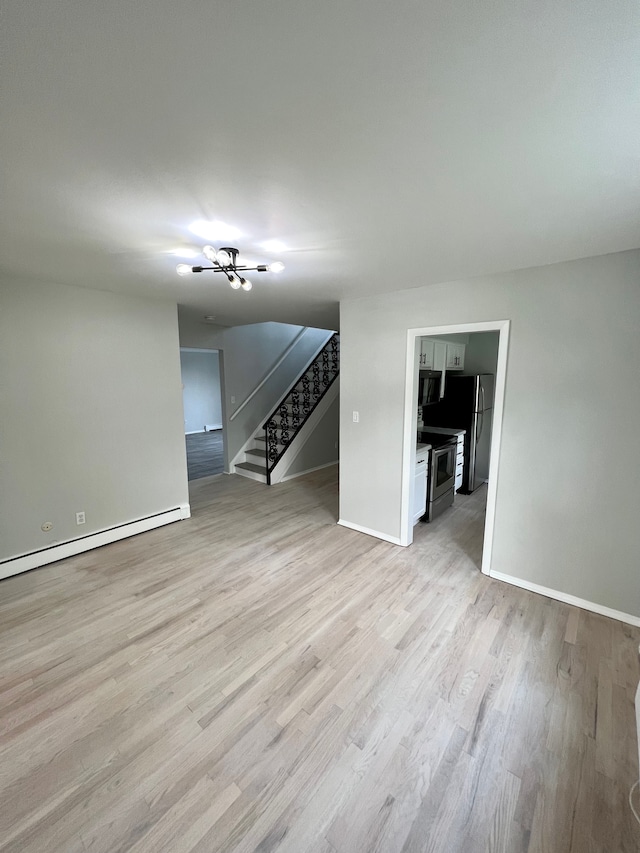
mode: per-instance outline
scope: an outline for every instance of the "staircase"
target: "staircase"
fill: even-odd
[[[245,448],[245,461],[235,464],[235,473],[265,483],[267,482],[266,471],[266,439],[264,435],[258,435],[253,438],[249,447]]]
[[[295,438],[317,408],[339,375],[339,335],[336,333],[331,337],[290,390],[275,408],[263,426],[263,433],[255,436],[244,450],[245,461],[235,464],[235,470],[237,474],[271,485],[272,475],[275,468],[282,461]]]

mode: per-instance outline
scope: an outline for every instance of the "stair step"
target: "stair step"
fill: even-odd
[[[249,462],[244,462],[238,463],[235,467],[255,473],[265,475],[265,467],[260,465]]]
[[[262,448],[253,448],[245,451],[246,454],[250,454],[252,456],[257,457],[263,460],[266,460],[266,449]]]

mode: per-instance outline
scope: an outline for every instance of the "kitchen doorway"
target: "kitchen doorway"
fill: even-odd
[[[491,563],[496,496],[500,457],[500,448],[510,321],[500,321],[409,329],[407,333],[407,348],[401,511],[402,545],[410,545],[413,541],[414,515],[412,505],[416,474],[417,425],[416,414],[419,410],[418,389],[419,370],[423,368],[422,360],[429,361],[430,340],[450,342],[451,357],[443,372],[445,387],[447,375],[458,376],[493,372],[488,369],[495,361],[495,350],[492,363],[490,352],[491,344],[495,345],[495,337],[486,333],[498,333],[497,363],[495,369],[495,389],[490,431],[481,437],[486,446],[481,448],[488,460],[488,470],[480,472],[487,491],[481,566],[482,573],[489,574]],[[480,336],[474,341],[473,356],[467,365],[460,364],[460,353],[464,353],[465,345],[478,333],[485,333],[483,341]],[[466,380],[456,379],[454,383],[463,384]]]

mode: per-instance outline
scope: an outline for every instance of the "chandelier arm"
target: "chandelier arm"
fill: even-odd
[[[220,265],[208,267],[202,266],[193,266],[191,271],[196,272],[210,271],[217,272],[223,272],[226,274],[238,272],[258,271],[263,272],[267,271],[266,265],[259,265],[254,267],[244,266],[231,266],[231,265],[224,267]]]

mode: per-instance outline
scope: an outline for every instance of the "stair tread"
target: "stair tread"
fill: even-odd
[[[265,475],[265,470],[264,466],[258,465],[248,462],[237,463],[235,467],[264,475]]]
[[[266,449],[258,448],[253,448],[245,451],[247,454],[251,454],[262,458],[266,458]]]

